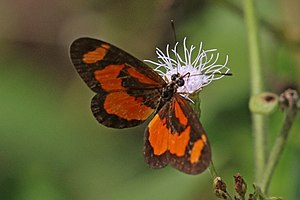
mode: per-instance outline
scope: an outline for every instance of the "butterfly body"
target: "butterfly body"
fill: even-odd
[[[160,168],[169,164],[181,171],[190,174],[196,174],[200,173],[206,169],[211,159],[211,150],[206,135],[198,118],[186,99],[177,92],[178,87],[184,87],[185,82],[183,78],[188,74],[182,75],[178,73],[172,75],[170,80],[165,80],[151,68],[139,60],[122,50],[108,43],[96,39],[88,38],[79,38],[73,42],[70,48],[70,54],[72,62],[80,76],[84,80],[88,87],[96,93],[91,102],[91,109],[98,122],[108,127],[121,129],[133,127],[142,123],[155,113],[153,118],[146,129],[144,139],[144,156],[148,165],[153,168]]]

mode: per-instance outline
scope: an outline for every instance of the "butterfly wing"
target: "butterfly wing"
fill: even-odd
[[[151,68],[139,60],[122,50],[108,43],[96,39],[88,38],[79,38],[72,43],[70,49],[70,56],[73,64],[81,77],[92,90],[97,93],[92,100],[91,107],[93,113],[96,119],[102,124],[109,127],[118,128],[123,128],[132,127],[140,124],[146,120],[153,112],[158,104],[162,89],[166,84],[164,80]]]
[[[188,174],[197,174],[203,172],[208,166],[211,160],[211,150],[206,135],[198,118],[189,104],[183,97],[176,93],[171,101],[166,103],[163,107],[154,117],[147,127],[145,134],[145,146],[144,153],[146,162],[153,168],[160,168],[165,166],[169,163],[179,170]]]
[[[152,168],[161,168],[167,165],[169,162],[170,157],[168,149],[169,135],[171,131],[170,130],[169,118],[170,102],[166,102],[166,103],[158,112],[153,118],[148,125],[145,131],[144,142],[144,157],[147,164]]]

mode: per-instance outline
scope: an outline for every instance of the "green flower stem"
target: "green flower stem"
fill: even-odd
[[[262,82],[261,66],[260,61],[260,57],[259,42],[254,7],[254,0],[244,0],[244,4],[245,20],[248,31],[248,39],[250,66],[251,91],[251,96],[262,92],[263,85]],[[263,115],[257,114],[252,113],[253,134],[254,138],[255,162],[255,182],[260,183],[263,172],[265,165],[266,155],[266,140],[264,127],[265,121]]]
[[[263,193],[267,194],[271,179],[276,167],[283,150],[287,140],[289,132],[294,121],[298,110],[297,105],[298,96],[296,92],[292,90],[288,90],[282,95],[286,95],[289,99],[287,99],[288,101],[288,106],[286,109],[283,124],[279,134],[275,141],[275,142],[271,151],[270,154],[264,174],[264,176],[261,184],[261,188]]]
[[[214,166],[213,162],[211,161],[208,167],[210,173],[213,180],[218,176]]]
[[[281,43],[284,43],[292,48],[299,48],[300,46],[300,40],[291,38],[289,37],[284,28],[277,27],[276,25],[264,18],[260,16],[257,17],[258,24],[260,24],[262,28],[266,29],[276,40]],[[233,13],[237,14],[239,18],[243,16],[243,9],[235,2],[231,0],[213,0],[217,3],[219,3],[225,5],[227,9],[228,9]]]
[[[254,149],[255,169],[255,181],[259,186],[261,181],[264,169],[265,169],[266,155],[266,142],[264,126],[265,124],[265,118],[263,115],[259,114],[252,113],[252,124],[254,143]]]

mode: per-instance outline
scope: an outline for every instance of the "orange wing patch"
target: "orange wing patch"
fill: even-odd
[[[167,151],[168,148],[169,130],[166,126],[166,118],[164,118],[161,120],[158,114],[151,120],[151,121],[148,126],[149,130],[149,141],[153,149],[154,154],[158,156],[162,155],[163,154]]]
[[[179,120],[180,124],[184,125],[185,126],[187,125],[188,121],[187,117],[186,117],[181,108],[178,102],[177,101],[173,101],[173,106],[172,106],[175,111],[175,115],[178,120]]]
[[[88,52],[83,55],[83,62],[89,64],[95,63],[102,60],[107,53],[110,47],[110,45],[106,44],[102,44],[101,47],[96,48],[95,50],[91,51]]]
[[[116,77],[120,74],[120,72],[123,68],[124,70],[125,65],[123,64],[119,65],[109,65],[104,68],[105,69],[97,70],[94,72],[95,78],[101,85],[101,88],[107,91],[116,90],[125,90],[124,86],[123,88],[122,85],[122,80],[119,78]]]
[[[170,153],[180,157],[185,155],[186,151],[186,148],[190,139],[190,129],[189,125],[182,133],[171,133],[171,129],[168,128],[166,124],[166,118],[160,119],[159,115],[156,115],[151,121],[148,126],[149,138],[148,138],[151,145],[152,146],[154,155],[159,156],[163,154],[168,150]]]
[[[191,163],[196,163],[200,160],[199,159],[201,156],[202,149],[204,148],[204,144],[205,145],[203,140],[202,139],[198,139],[194,144],[191,151],[190,160]]]
[[[196,163],[198,162],[200,157],[201,157],[201,153],[203,149],[207,142],[207,139],[205,134],[202,134],[200,139],[196,140],[192,148],[190,158],[191,163]]]
[[[139,82],[147,84],[152,84],[156,85],[157,83],[157,82],[151,79],[143,74],[139,72],[135,69],[131,67],[132,68],[127,69],[128,72],[130,76],[131,76],[138,79]]]
[[[186,148],[190,139],[190,126],[188,126],[184,131],[180,133],[181,134],[175,133],[176,134],[169,133],[169,139],[168,148],[171,154],[175,154],[176,156],[180,157],[184,156],[186,152]]]
[[[125,92],[118,92],[114,93],[109,93],[106,97],[104,103],[104,108],[107,113],[116,115],[121,118],[128,120],[145,120],[151,115],[154,110],[150,107],[143,105],[143,101],[144,102],[142,97],[137,98],[129,95]]]

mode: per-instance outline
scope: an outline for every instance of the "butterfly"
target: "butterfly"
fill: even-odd
[[[183,77],[187,74],[173,73],[170,80],[166,80],[143,62],[126,52],[111,44],[97,39],[89,38],[78,38],[70,45],[70,54],[71,60],[77,71],[83,80],[92,91],[96,93],[91,102],[91,109],[94,116],[99,123],[107,127],[120,129],[134,127],[139,125],[145,121],[151,116],[154,115],[147,127],[144,134],[144,157],[147,164],[152,168],[162,168],[169,164],[182,172],[189,174],[198,174],[204,171],[208,166],[211,160],[211,149],[205,132],[196,114],[193,110],[187,99],[177,91],[179,87],[184,87],[185,82]]]

